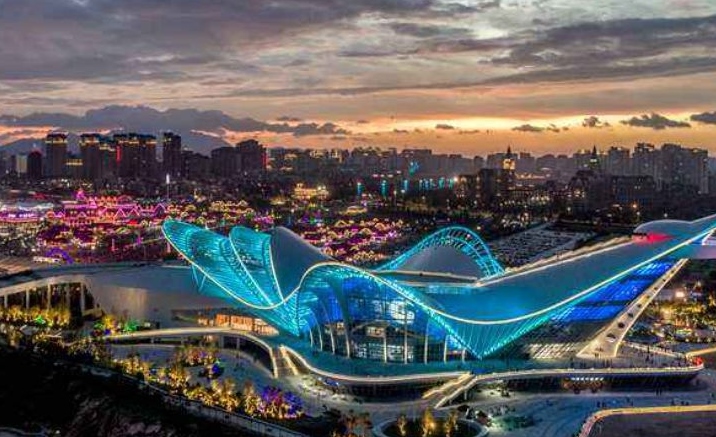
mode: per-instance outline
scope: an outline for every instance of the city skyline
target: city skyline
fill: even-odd
[[[173,131],[187,137],[185,144],[189,149],[202,152],[207,143],[212,147],[234,144],[243,140],[255,138],[270,148],[280,147],[318,149],[351,149],[359,147],[369,147],[406,149],[413,148],[430,148],[439,153],[455,153],[467,156],[478,156],[501,152],[510,146],[516,151],[530,152],[537,155],[552,154],[567,154],[596,147],[601,150],[617,147],[633,148],[637,143],[674,144],[705,149],[712,155],[716,154],[716,144],[712,143],[716,127],[709,120],[711,113],[683,114],[681,118],[672,119],[656,113],[635,115],[625,119],[620,116],[599,117],[595,116],[564,118],[561,125],[524,123],[510,128],[472,129],[461,128],[458,124],[438,123],[433,128],[416,127],[405,129],[394,128],[390,131],[356,132],[346,125],[287,117],[264,121],[248,118],[235,118],[218,111],[183,110],[169,109],[164,111],[144,106],[111,106],[76,115],[65,113],[34,113],[23,116],[0,115],[0,152],[4,145],[20,140],[34,139],[39,148],[46,134],[56,131],[77,134],[88,133],[139,132],[156,134]],[[161,122],[150,127],[142,120],[138,126],[131,117],[140,117],[147,110],[168,120],[173,114],[182,113],[176,128],[163,128]],[[114,122],[107,120],[95,123],[89,113],[110,112],[118,108],[125,112]],[[497,124],[507,124],[506,119],[494,119]],[[201,129],[201,125],[210,125],[211,129]],[[230,125],[237,125],[239,130],[231,130]],[[196,116],[196,122],[185,118]],[[354,125],[369,124],[362,121]],[[128,125],[122,122],[130,120]]]
[[[537,153],[564,152],[586,147],[672,142],[716,151],[711,141],[716,130],[716,109],[712,101],[716,61],[710,48],[716,38],[716,6],[707,1],[569,2],[403,0],[350,2],[306,0],[271,2],[204,2],[200,3],[134,2],[119,4],[93,1],[43,2],[4,2],[0,17],[0,36],[10,43],[0,57],[0,144],[27,137],[41,138],[51,128],[67,128],[60,123],[46,123],[48,116],[24,117],[36,113],[83,116],[86,111],[113,105],[141,105],[172,113],[171,109],[197,109],[196,116],[228,117],[246,122],[232,128],[213,121],[208,131],[189,123],[186,129],[220,136],[231,143],[252,136],[271,146],[340,147],[375,145],[402,147],[430,147],[441,153],[483,154],[513,148]],[[82,129],[113,129],[116,125]]]

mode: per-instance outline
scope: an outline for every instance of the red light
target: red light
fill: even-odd
[[[634,241],[643,243],[652,244],[666,241],[671,239],[670,235],[662,233],[651,233],[644,235],[634,235],[633,237]]]

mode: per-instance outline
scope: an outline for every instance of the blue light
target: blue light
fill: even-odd
[[[319,254],[314,248],[287,230],[266,234],[240,227],[234,228],[228,238],[205,229],[167,219],[161,227],[169,242],[191,263],[193,275],[200,292],[224,299],[243,311],[264,320],[284,334],[305,340],[309,338],[314,347],[323,349],[326,343],[351,355],[352,337],[368,326],[387,332],[409,331],[411,338],[428,339],[431,345],[444,343],[454,350],[465,349],[479,359],[491,354],[550,319],[565,322],[584,320],[597,321],[612,317],[673,265],[673,261],[655,261],[691,242],[687,238],[655,253],[606,279],[587,288],[566,293],[562,299],[523,313],[512,311],[520,302],[496,302],[494,317],[476,317],[470,313],[483,303],[482,287],[491,281],[500,282],[505,271],[478,235],[469,229],[458,227],[443,228],[420,241],[417,245],[374,271],[343,264]],[[400,270],[411,257],[430,257],[437,250],[452,250],[478,267],[482,275],[480,283],[466,282],[462,285],[445,285],[446,294],[441,292],[439,284],[433,285],[429,294],[419,286],[379,272],[389,270]],[[280,244],[275,244],[275,237],[288,233],[294,236]],[[283,279],[289,271],[296,278],[288,286]],[[465,293],[446,293],[456,287],[464,287]]]

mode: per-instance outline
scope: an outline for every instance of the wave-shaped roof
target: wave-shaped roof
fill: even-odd
[[[308,269],[317,264],[329,261],[333,259],[328,256],[293,232],[284,227],[277,227],[271,231],[271,252],[273,256],[275,273],[282,290],[292,290],[298,286],[302,277]]]
[[[685,224],[667,238],[639,239],[569,259],[517,272],[505,272],[476,234],[463,228],[445,228],[426,238],[407,252],[374,272],[338,262],[323,254],[288,229],[277,227],[269,235],[240,227],[233,229],[227,238],[207,230],[171,220],[164,222],[163,229],[168,240],[200,273],[199,285],[266,320],[280,330],[293,335],[300,335],[317,327],[320,336],[325,324],[341,322],[348,326],[378,320],[399,326],[410,325],[415,332],[428,332],[432,329],[439,329],[454,342],[479,357],[489,354],[549,319],[552,314],[576,304],[601,287],[657,259],[668,256],[711,233],[716,225],[716,215]],[[474,281],[465,280],[465,275],[458,281],[415,284],[415,272],[398,274],[403,271],[423,268],[433,272],[476,276]],[[657,223],[647,228],[668,229],[671,223]],[[207,288],[207,279],[213,286]]]

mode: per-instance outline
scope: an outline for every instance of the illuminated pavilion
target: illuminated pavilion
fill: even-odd
[[[289,230],[279,227],[268,233],[260,233],[244,227],[234,227],[227,236],[177,221],[164,221],[163,230],[169,242],[191,264],[194,279],[201,294],[227,301],[233,306],[272,325],[284,337],[315,351],[345,357],[400,363],[423,363],[461,359],[479,360],[495,354],[546,323],[610,320],[682,258],[712,257],[711,248],[703,245],[716,226],[716,215],[691,222],[666,220],[647,223],[637,227],[631,240],[513,271],[503,268],[476,233],[461,227],[444,228],[425,238],[411,249],[380,267],[370,270],[342,263],[325,255]]]

